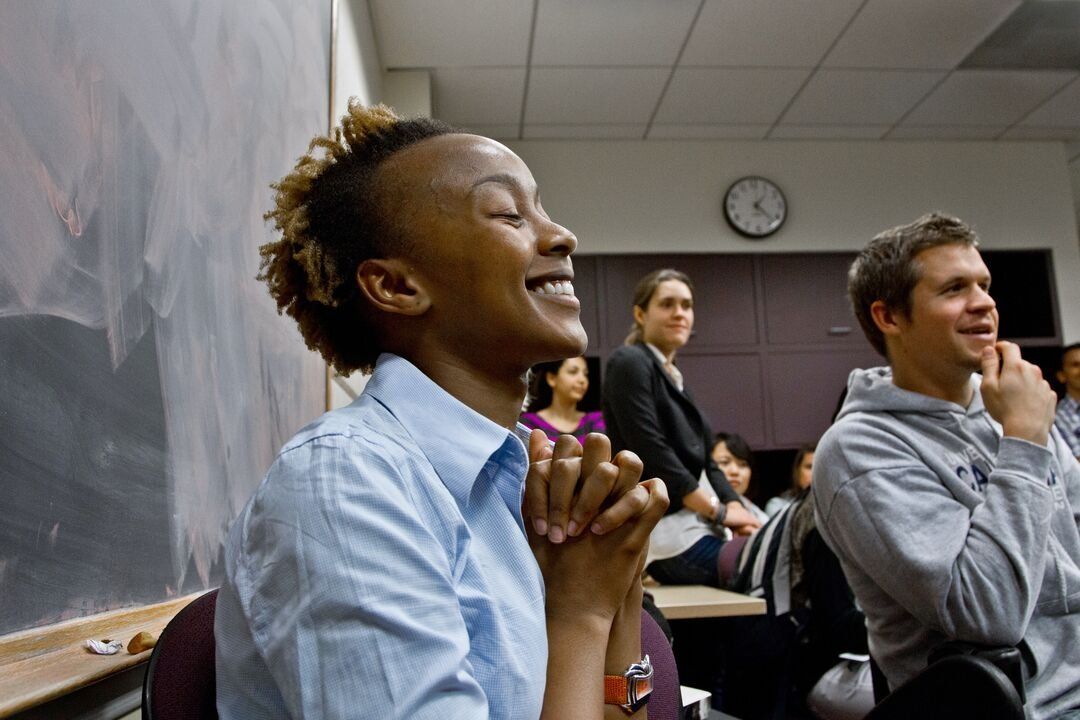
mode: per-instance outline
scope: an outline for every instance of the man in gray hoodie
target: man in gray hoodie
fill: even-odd
[[[1053,424],[1056,397],[1037,367],[1023,360],[1016,344],[997,341],[998,316],[975,234],[957,219],[933,214],[876,236],[851,265],[848,293],[867,338],[888,360],[890,366],[852,372],[841,412],[819,445],[812,475],[819,531],[838,556],[866,617],[871,651],[893,689],[924,668],[931,648],[953,638],[988,645],[1019,645],[1024,664],[1028,718],[1069,717],[1080,705],[1080,468]]]

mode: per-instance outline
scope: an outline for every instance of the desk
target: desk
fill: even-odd
[[[644,589],[653,596],[655,604],[668,620],[699,618],[726,617],[753,615],[764,615],[768,609],[764,598],[754,598],[746,595],[702,585],[656,585]]]

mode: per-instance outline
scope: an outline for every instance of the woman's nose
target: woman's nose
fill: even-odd
[[[568,256],[576,250],[578,242],[576,236],[566,228],[548,219],[540,235],[539,244],[539,252],[544,255]]]

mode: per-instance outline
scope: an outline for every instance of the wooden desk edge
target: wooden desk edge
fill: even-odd
[[[704,586],[656,586],[647,589],[653,594],[656,605],[668,619],[683,619],[761,615],[767,613],[767,604],[764,599]]]
[[[126,644],[139,631],[148,631],[158,635],[168,622],[185,606],[203,593],[199,592],[177,599],[151,605],[119,610],[19,632],[0,637],[0,718],[5,718],[67,694],[149,660],[150,652],[131,655],[124,649],[114,655],[96,655],[86,650],[83,644],[86,639],[120,639]]]

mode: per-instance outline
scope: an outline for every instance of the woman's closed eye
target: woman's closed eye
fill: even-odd
[[[520,226],[523,223],[524,219],[520,214],[512,212],[501,212],[497,213],[494,213],[492,217],[507,220],[516,226]]]

